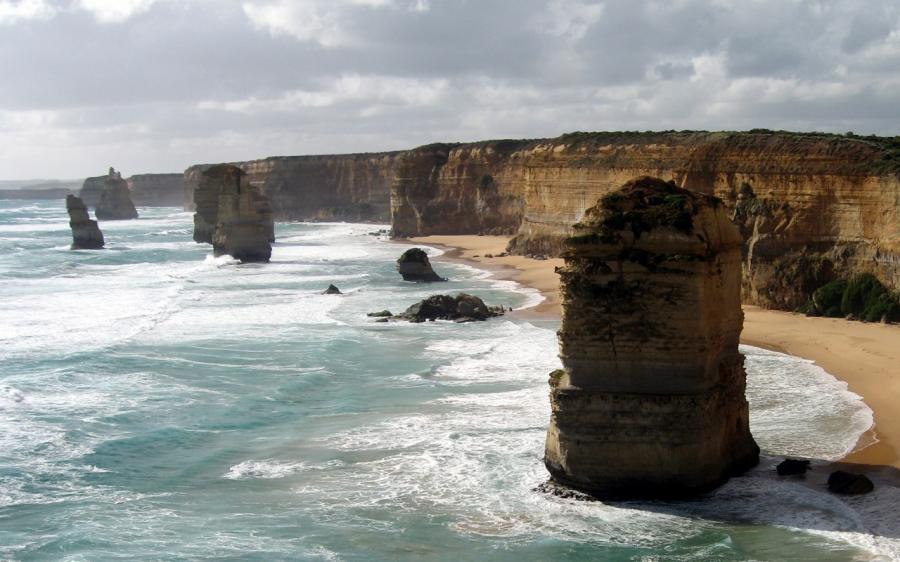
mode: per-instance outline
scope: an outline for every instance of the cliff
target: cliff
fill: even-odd
[[[759,450],[751,436],[742,356],[737,350],[743,319],[740,303],[742,237],[719,199],[686,190],[656,178],[643,177],[629,182],[587,211],[572,237],[565,240],[565,266],[560,270],[563,311],[559,340],[563,370],[551,374],[551,421],[547,436],[545,463],[554,480],[601,497],[678,496],[705,490],[757,463]]]
[[[268,197],[275,220],[325,220],[367,222],[388,222],[390,218],[390,188],[398,152],[313,156],[274,157],[251,161],[234,163],[246,173],[249,184],[259,189],[260,193]],[[203,171],[212,165],[203,164],[189,167],[184,174],[185,209],[194,208],[194,192],[199,185]]]
[[[225,164],[210,167],[203,172],[196,194],[197,200],[197,211],[194,216],[195,224],[194,241],[213,244],[214,255],[230,255],[244,262],[268,262],[271,255],[270,242],[274,241],[274,228],[271,209],[268,199],[258,188],[250,184],[246,173],[236,166]]]
[[[79,192],[78,196],[87,207],[96,209],[96,207],[99,202],[106,181],[109,176],[108,175],[89,177],[85,179]]]
[[[890,287],[900,288],[900,166],[900,139],[759,131],[743,133],[676,132],[650,133],[575,133],[552,139],[426,146],[401,154],[391,186],[392,224],[395,236],[439,234],[516,233],[509,250],[519,254],[560,255],[563,240],[572,234],[572,226],[597,199],[636,176],[650,175],[673,180],[680,186],[723,199],[728,213],[738,222],[747,240],[742,250],[744,265],[742,292],[744,302],[770,307],[793,309],[805,302],[812,290],[830,280],[863,271],[873,273]]]
[[[181,207],[184,203],[184,175],[176,173],[168,174],[137,174],[130,177],[126,180],[131,194],[131,198],[136,206],[164,206]]]
[[[103,235],[98,226],[97,221],[90,219],[87,208],[83,201],[79,198],[70,194],[66,196],[66,206],[68,214],[70,218],[70,226],[73,237],[73,242],[70,249],[102,249],[105,243]]]

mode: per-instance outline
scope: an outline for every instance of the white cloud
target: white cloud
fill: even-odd
[[[99,22],[106,23],[120,23],[134,16],[147,11],[157,0],[79,0],[78,6],[82,9],[91,13]]]
[[[43,0],[2,0],[0,3],[0,25],[13,24],[22,21],[48,19],[55,15],[56,9]]]

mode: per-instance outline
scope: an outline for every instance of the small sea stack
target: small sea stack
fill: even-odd
[[[427,253],[423,250],[419,248],[411,248],[403,253],[397,261],[397,269],[405,281],[424,282],[441,282],[448,280],[437,275],[431,265]]]
[[[222,163],[205,170],[194,195],[196,205],[194,241],[212,243],[215,255],[230,255],[243,262],[268,262],[271,256],[271,243],[274,239],[274,228],[271,207],[267,198],[249,183],[245,172],[236,166]]]
[[[103,235],[98,226],[97,221],[90,219],[87,207],[81,199],[73,195],[66,196],[66,207],[70,220],[69,224],[72,232],[73,240],[71,247],[72,250],[83,249],[102,249],[105,243]]]
[[[121,177],[121,173],[110,167],[108,175],[105,181],[96,207],[95,214],[98,220],[128,220],[138,218],[138,214],[131,198],[127,182]]]
[[[744,360],[737,347],[744,317],[740,306],[742,238],[718,199],[680,188],[659,178],[642,177],[603,197],[574,227],[575,235],[565,240],[565,266],[560,269],[563,315],[559,338],[563,369],[550,374],[551,421],[546,440],[545,463],[554,481],[601,498],[678,497],[708,490],[758,463],[759,449],[750,434]]]
[[[407,308],[403,313],[394,315],[389,311],[369,312],[367,316],[377,318],[377,321],[403,320],[415,323],[438,320],[445,320],[463,323],[486,320],[493,317],[502,316],[507,310],[502,306],[489,306],[479,297],[464,293],[460,293],[456,295],[433,295]]]

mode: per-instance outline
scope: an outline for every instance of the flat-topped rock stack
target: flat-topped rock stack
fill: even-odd
[[[210,167],[204,171],[194,194],[194,200],[196,205],[194,239],[198,243],[212,243],[215,255],[230,255],[244,262],[268,262],[271,255],[271,243],[274,239],[274,227],[271,208],[268,199],[247,181],[246,173],[236,166],[227,163]]]
[[[429,283],[447,281],[447,279],[441,277],[433,270],[426,252],[420,248],[412,248],[405,251],[397,261],[397,270],[405,281],[424,282]]]
[[[105,180],[95,211],[96,216],[98,220],[127,220],[139,217],[130,195],[130,191],[127,182],[121,177],[121,173],[110,167],[108,175]]]
[[[598,497],[611,498],[681,496],[709,489],[757,463],[759,450],[749,431],[748,404],[745,397],[746,377],[738,345],[743,319],[741,308],[741,236],[718,199],[680,188],[658,178],[642,177],[603,197],[574,228],[576,235],[565,240],[565,266],[559,269],[564,311],[559,337],[563,369],[550,375],[552,418],[546,441],[545,463],[554,480]]]
[[[72,231],[73,239],[71,249],[102,249],[105,243],[103,235],[98,226],[97,221],[91,220],[86,206],[80,198],[73,195],[67,195],[66,200],[66,208],[70,218],[70,227]]]

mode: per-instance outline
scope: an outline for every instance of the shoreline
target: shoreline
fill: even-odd
[[[873,413],[874,425],[861,436],[856,448],[838,462],[869,467],[890,466],[900,469],[900,419],[892,415],[900,403],[900,326],[867,323],[828,318],[813,318],[794,313],[761,309],[755,306],[743,305],[745,320],[740,343],[809,359],[839,380],[847,384],[850,391],[860,396]],[[539,291],[545,300],[534,307],[514,312],[515,317],[530,319],[559,319],[561,311],[556,268],[564,264],[561,258],[540,260],[519,256],[502,256],[510,236],[435,235],[410,238],[408,242],[440,247],[446,253],[435,260],[468,262],[489,271],[498,279],[511,280]]]

